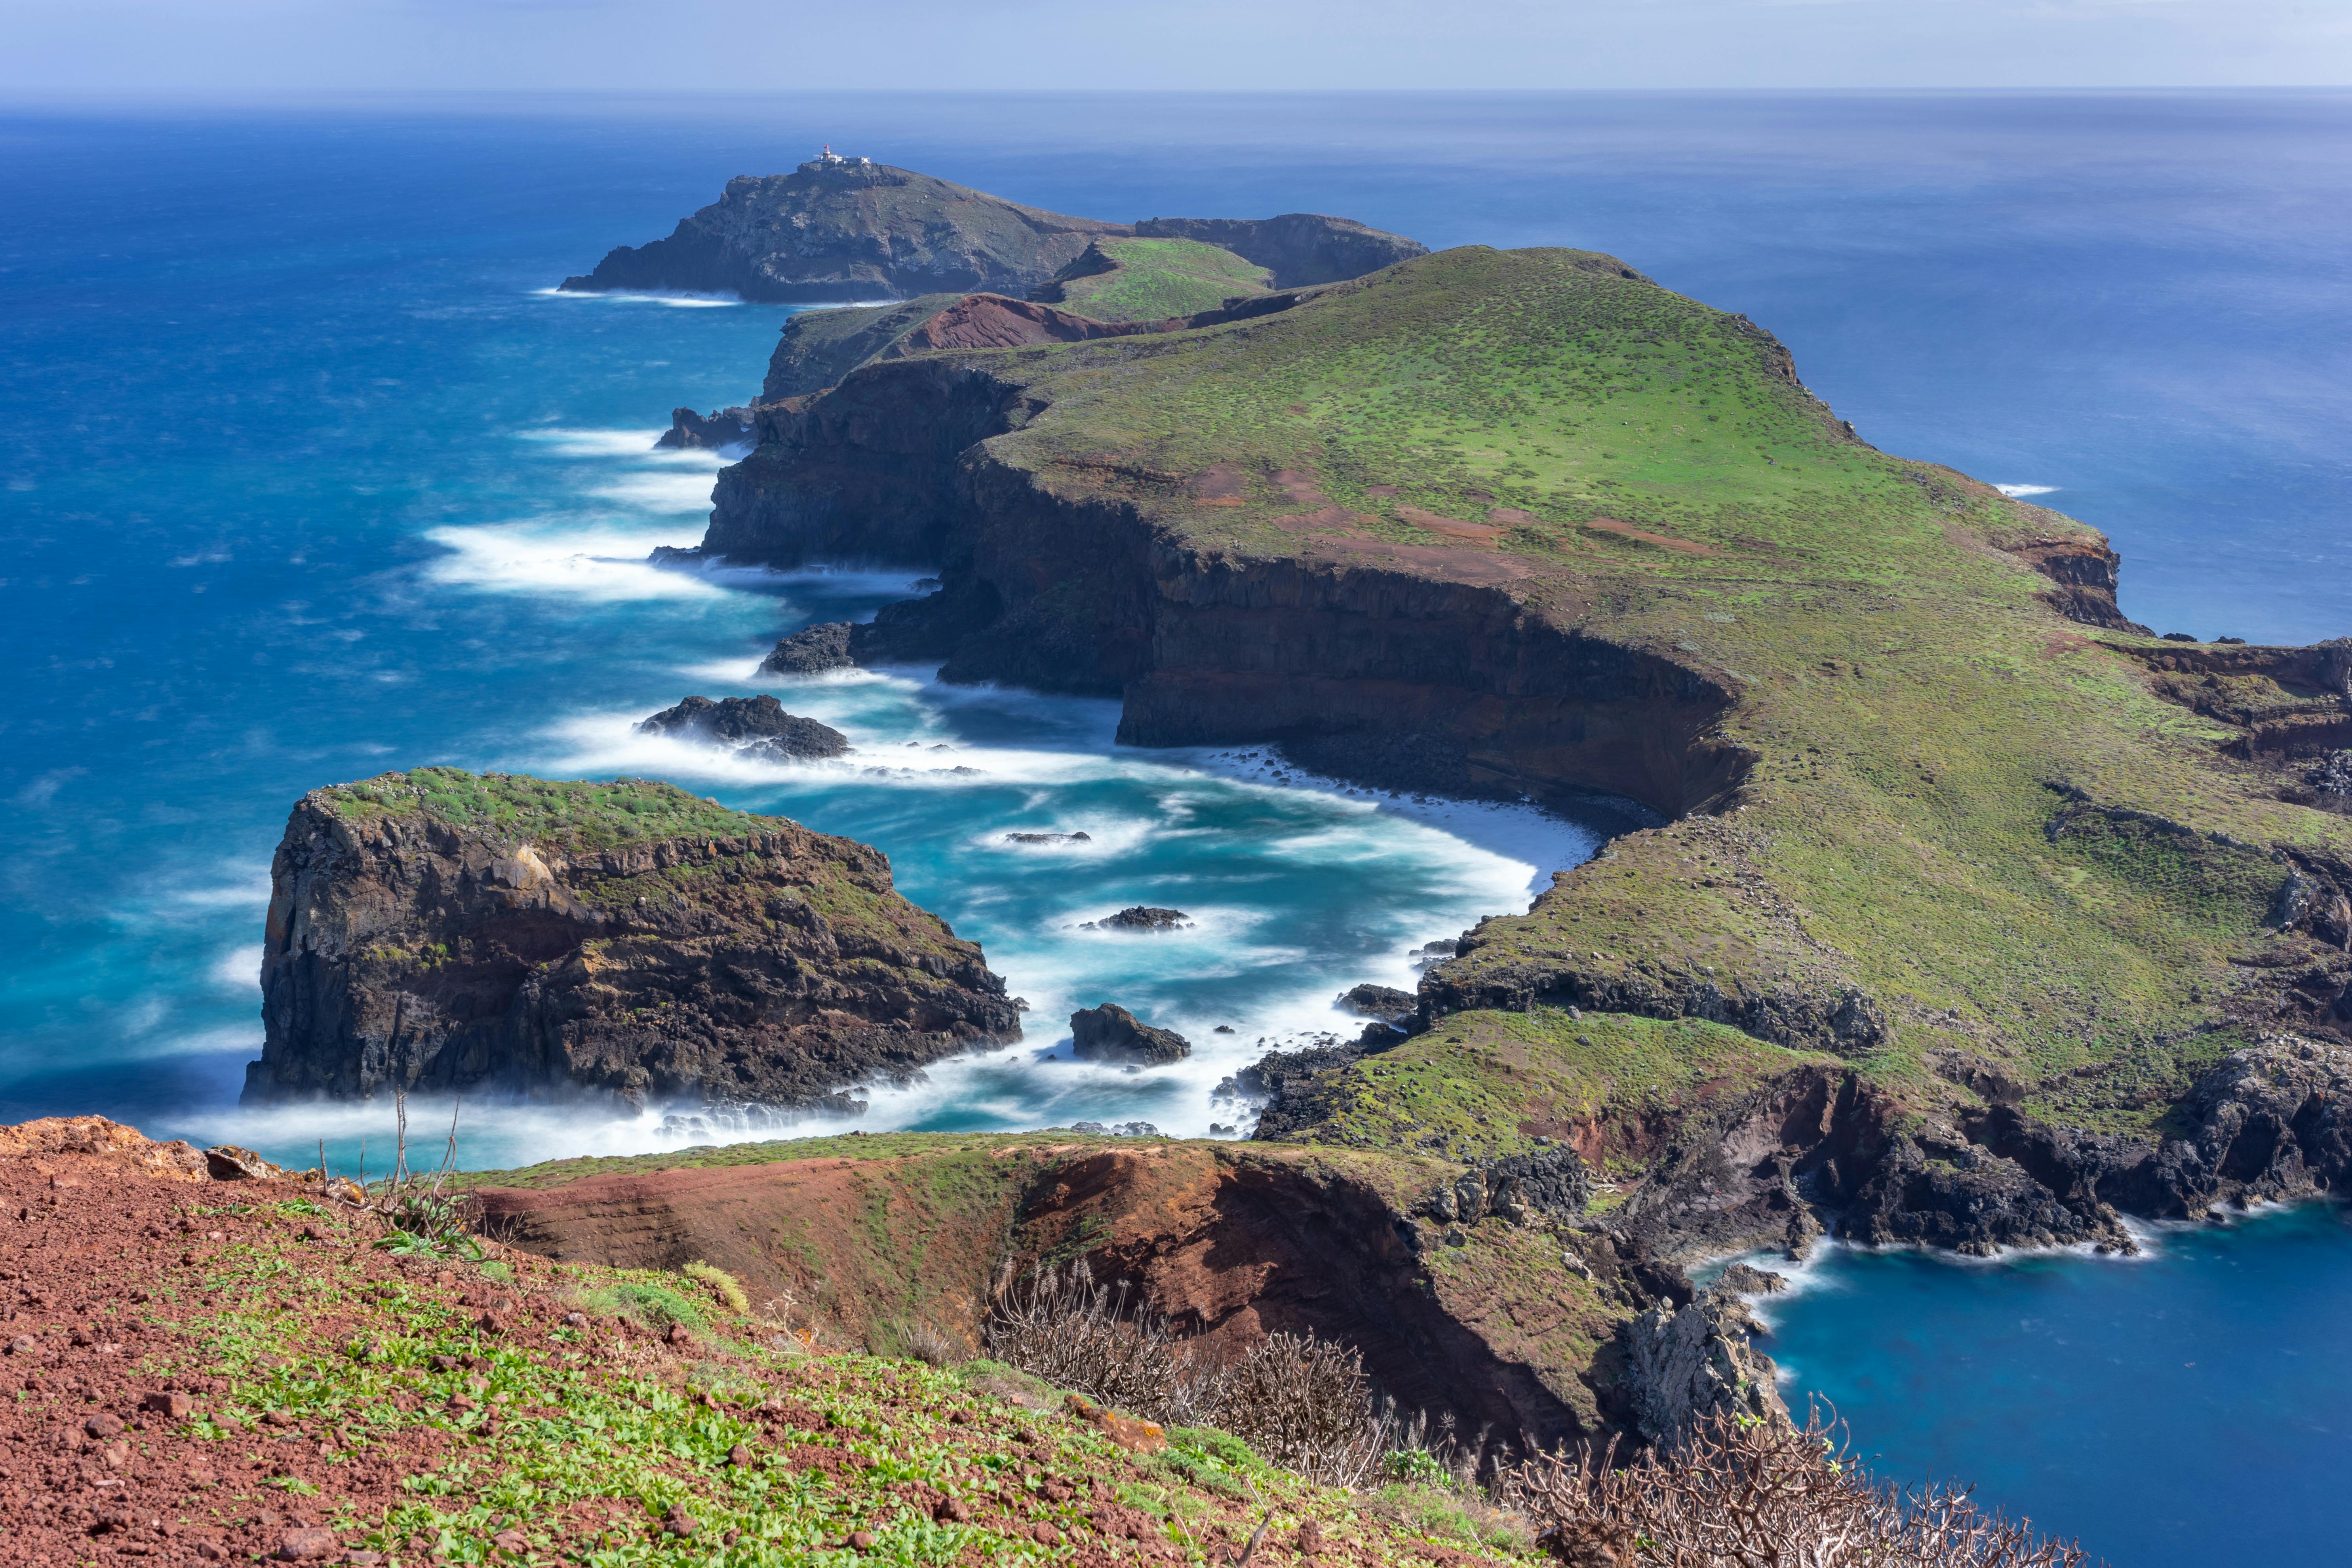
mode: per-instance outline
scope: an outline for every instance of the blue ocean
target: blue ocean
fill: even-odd
[[[684,695],[749,693],[764,647],[802,624],[856,616],[910,590],[903,574],[657,572],[646,552],[698,538],[717,458],[652,449],[672,405],[740,403],[754,391],[784,310],[704,299],[553,294],[614,245],[657,237],[737,174],[783,171],[824,142],[1050,208],[1108,217],[1335,211],[1441,246],[1595,247],[1780,334],[1807,381],[1878,447],[1956,466],[2105,528],[2125,555],[2124,607],[2158,629],[2296,642],[2352,632],[2340,498],[2352,492],[2352,97],[2285,92],[2188,95],[845,96],[405,104],[286,113],[16,110],[0,115],[0,638],[13,679],[0,709],[0,1118],[97,1110],[165,1134],[353,1161],[388,1142],[389,1111],[245,1113],[235,1094],[260,1037],[255,981],[270,854],[291,803],[315,785],[432,762],[567,775],[651,775],[882,847],[907,893],[979,941],[1039,1021],[1028,1043],[872,1096],[864,1126],[978,1129],[1138,1119],[1190,1136],[1223,1124],[1215,1082],[1266,1047],[1345,1026],[1330,999],[1358,980],[1411,984],[1412,948],[1525,901],[1601,830],[1502,805],[1428,805],[1276,775],[1259,754],[1116,747],[1111,705],[938,685],[918,669],[805,684],[787,701],[851,733],[861,767],[824,774],[719,763],[631,729]],[[2055,1258],[1990,1266],[1833,1252],[1773,1314],[1792,1390],[1830,1394],[1890,1477],[1954,1476],[2118,1563],[2319,1562],[2337,1555],[2316,1489],[2345,1471],[2352,1249],[2331,1212],[2156,1237],[2145,1263]],[[468,1164],[661,1147],[791,1129],[477,1106],[463,1113]],[[1107,999],[1203,1042],[1179,1070],[1127,1076],[1074,1064],[1049,1020]],[[1186,909],[1192,931],[1143,943],[1080,928],[1135,901]],[[1008,843],[1027,828],[1087,831],[1077,847]]]

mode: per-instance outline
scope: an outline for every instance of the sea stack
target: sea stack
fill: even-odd
[[[265,1048],[247,1074],[246,1103],[368,1097],[404,1089],[610,1095],[624,1100],[853,1108],[845,1089],[869,1080],[900,1079],[952,1052],[1019,1037],[1018,1014],[978,947],[895,892],[886,857],[856,841],[817,834],[787,818],[737,813],[669,785],[631,779],[574,784],[431,767],[314,791],[296,805],[275,859],[263,972]]]

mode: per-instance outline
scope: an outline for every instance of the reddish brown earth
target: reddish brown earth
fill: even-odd
[[[1359,1347],[1373,1377],[1400,1403],[1550,1444],[1595,1431],[1607,1396],[1586,1370],[1622,1313],[1559,1264],[1560,1245],[1544,1230],[1491,1221],[1472,1226],[1459,1247],[1410,1210],[1452,1168],[1412,1160],[1241,1145],[1004,1145],[994,1154],[860,1160],[818,1159],[587,1178],[542,1190],[482,1189],[488,1222],[509,1243],[547,1257],[633,1268],[676,1268],[700,1258],[738,1277],[754,1301],[789,1301],[829,1335],[888,1342],[898,1331],[923,1322],[973,1348],[997,1268],[1085,1255],[1102,1279],[1131,1281],[1150,1308],[1220,1348],[1237,1351],[1276,1331],[1311,1332]]]
[[[209,1259],[259,1228],[255,1218],[203,1212],[256,1189],[210,1180],[202,1155],[184,1143],[152,1143],[133,1131],[94,1117],[0,1128],[0,1288],[8,1304],[0,1383],[14,1397],[0,1405],[0,1534],[11,1563],[209,1562],[278,1552],[290,1531],[314,1526],[341,1500],[377,1510],[397,1500],[400,1479],[445,1457],[446,1434],[373,1445],[365,1458],[334,1464],[338,1433],[277,1430],[270,1458],[248,1458],[242,1445],[201,1437],[190,1423],[205,1415],[226,1384],[200,1371],[154,1369],[183,1361],[182,1337],[217,1304],[196,1286]],[[435,1264],[430,1274],[323,1230],[304,1244],[318,1262],[347,1268],[354,1293],[389,1279],[457,1298],[457,1277]],[[291,1476],[320,1487],[318,1497],[254,1496],[263,1481]],[[355,1298],[352,1310],[316,1323],[324,1337],[354,1332],[366,1316]],[[528,1338],[541,1326],[518,1318],[513,1331]]]
[[[1133,1568],[1187,1560],[1154,1517],[1120,1500],[1139,1486],[1164,1495],[1172,1477],[1146,1464],[1166,1438],[1144,1422],[1040,1403],[1025,1390],[971,1389],[927,1370],[852,1357],[751,1358],[727,1342],[572,1314],[578,1290],[601,1278],[489,1243],[511,1278],[494,1283],[470,1264],[386,1253],[375,1217],[327,1203],[315,1222],[283,1205],[320,1192],[299,1180],[215,1181],[199,1152],[85,1117],[0,1128],[0,1281],[7,1306],[0,1368],[0,1562],[28,1564],[255,1561],[391,1562],[357,1544],[373,1521],[423,1495],[405,1483],[425,1472],[464,1479],[436,1510],[451,1521],[512,1461],[510,1436],[562,1412],[510,1405],[474,1407],[464,1381],[495,1352],[509,1383],[515,1364],[588,1363],[611,1390],[669,1389],[753,1425],[731,1462],[825,1476],[828,1487],[874,1493],[877,1519],[900,1510],[1053,1549],[1051,1560],[1082,1568]],[[666,1537],[637,1499],[614,1493],[550,1503],[439,1550],[420,1535],[395,1560],[581,1563],[614,1536],[650,1540],[665,1561],[720,1562],[725,1542]],[[283,1345],[375,1348],[386,1336],[423,1332],[447,1340],[451,1350],[393,1380],[384,1400],[329,1423],[276,1409],[256,1392],[271,1376],[333,1381],[338,1355],[316,1364],[220,1349],[222,1329],[258,1326]],[[1427,1540],[1351,1502],[1346,1513],[1291,1525],[1262,1542],[1255,1562],[1371,1568],[1409,1556],[1446,1564],[1489,1561]],[[838,1414],[842,1402],[962,1449],[965,1473],[983,1456],[1001,1480],[952,1497],[921,1481],[880,1482],[849,1439],[863,1415]],[[1234,1562],[1258,1520],[1258,1505],[1236,1493],[1194,1490],[1185,1519],[1194,1561]],[[776,1189],[805,1201],[831,1189],[793,1171]],[[693,1465],[653,1459],[683,1486],[698,1484]],[[1315,1500],[1290,1484],[1280,1505],[1287,1517]],[[659,1205],[658,1182],[636,1189],[640,1210]],[[594,1189],[609,1205],[625,1184]],[[677,1187],[700,1203],[708,1183]],[[862,1531],[835,1545],[863,1551]]]

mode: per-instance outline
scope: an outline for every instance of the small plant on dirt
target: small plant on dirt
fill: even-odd
[[[1615,1443],[1596,1456],[1541,1456],[1504,1473],[1498,1491],[1517,1501],[1538,1524],[1538,1544],[1571,1568],[1643,1568],[1652,1564],[1685,1568],[2085,1568],[2090,1561],[2075,1545],[2042,1540],[2025,1524],[1977,1510],[1966,1491],[1931,1486],[1910,1489],[1874,1483],[1846,1450],[1842,1423],[1824,1423],[1817,1408],[1802,1431],[1748,1415],[1719,1415],[1704,1420],[1672,1451],[1650,1450],[1622,1468],[1615,1464]]]
[[[751,1303],[741,1286],[732,1275],[705,1261],[696,1260],[687,1264],[679,1270],[682,1274],[708,1287],[739,1316],[750,1316]]]
[[[457,1257],[478,1260],[486,1255],[468,1225],[473,1205],[470,1200],[443,1190],[457,1163],[457,1114],[455,1109],[443,1158],[429,1175],[410,1172],[406,1161],[407,1112],[404,1091],[395,1093],[396,1141],[394,1168],[379,1198],[371,1205],[391,1229],[376,1245],[397,1255]]]

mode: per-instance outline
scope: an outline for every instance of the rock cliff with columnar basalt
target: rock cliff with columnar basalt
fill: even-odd
[[[977,947],[894,892],[887,859],[866,845],[814,833],[786,818],[737,813],[667,785],[629,780],[582,784],[431,767],[312,792],[296,806],[275,859],[263,970],[265,1046],[244,1090],[247,1103],[431,1089],[847,1109],[856,1084],[907,1077],[940,1057],[1019,1037],[1017,1013]]]
[[[1054,344],[916,349],[856,368],[827,392],[761,405],[754,454],[722,475],[706,551],[744,560],[868,559],[937,569],[940,592],[889,609],[845,645],[854,658],[937,658],[943,677],[1118,697],[1129,743],[1281,743],[1385,784],[1523,795],[1570,809],[1599,793],[1654,814],[1519,914],[1486,920],[1423,980],[1411,1039],[1334,1067],[1290,1135],[1493,1158],[1567,1136],[1640,1186],[1732,1085],[1826,1072],[1827,1122],[1743,1116],[1718,1168],[1774,1184],[1769,1215],[1701,1223],[1702,1204],[1627,1231],[1643,1245],[1850,1222],[1854,1234],[1979,1247],[2119,1237],[2114,1210],[2180,1208],[2263,1191],[2243,1175],[2150,1185],[2125,1173],[2165,1159],[2210,1068],[2287,1030],[2327,1050],[2352,1044],[2352,835],[2325,789],[2352,713],[2337,648],[2253,649],[2156,639],[2120,612],[2115,553],[2095,531],[1949,470],[1875,451],[1801,384],[1788,350],[1753,323],[1671,293],[1602,255],[1465,247],[1319,289],[1259,317]],[[2112,1166],[2085,1180],[2035,1157],[2009,1118],[2059,1137],[2116,1138]],[[2275,1184],[2332,1186],[2335,1165],[2307,1157]]]

